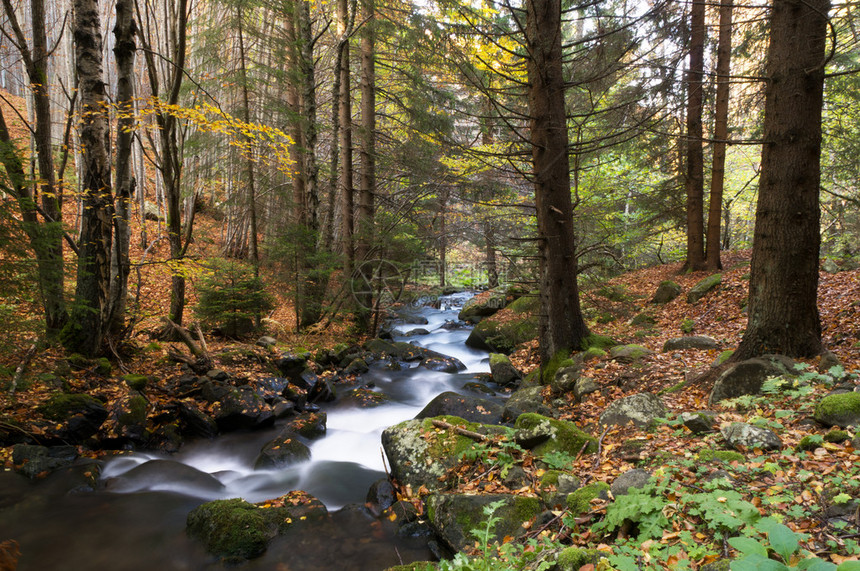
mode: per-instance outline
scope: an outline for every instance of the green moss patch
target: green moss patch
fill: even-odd
[[[567,496],[566,503],[569,510],[574,514],[578,515],[586,512],[591,509],[591,501],[598,498],[607,498],[610,487],[606,482],[594,482],[583,487]]]
[[[734,451],[718,450],[706,449],[698,452],[697,459],[702,462],[710,462],[719,461],[729,463],[735,461],[742,462],[746,459],[741,453]]]
[[[550,435],[549,439],[533,448],[532,452],[538,457],[551,452],[564,452],[575,456],[584,448],[584,453],[591,454],[597,451],[597,439],[578,428],[574,423],[550,418],[536,413],[524,413],[519,416],[515,423],[515,428],[525,430],[539,430]]]

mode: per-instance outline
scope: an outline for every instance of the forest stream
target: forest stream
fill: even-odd
[[[279,425],[267,430],[227,434],[213,440],[190,442],[174,455],[139,453],[113,458],[101,466],[100,486],[95,490],[85,484],[86,465],[55,473],[34,483],[11,471],[0,474],[0,537],[15,537],[22,550],[18,571],[103,569],[115,571],[216,569],[222,565],[184,533],[187,512],[208,500],[241,497],[252,503],[280,496],[292,490],[303,490],[323,501],[332,516],[318,526],[303,526],[274,539],[264,555],[242,566],[246,569],[297,570],[339,569],[376,571],[397,564],[431,558],[426,538],[396,537],[396,526],[372,518],[363,507],[370,484],[386,476],[380,436],[384,428],[413,417],[436,395],[445,391],[464,392],[463,386],[489,370],[487,353],[464,346],[468,328],[445,329],[445,321],[455,321],[460,308],[471,293],[440,297],[439,307],[415,307],[408,319],[393,323],[402,334],[422,328],[430,333],[398,337],[462,361],[468,368],[457,374],[434,372],[418,366],[392,372],[374,364],[360,380],[389,396],[390,402],[377,408],[356,408],[354,404],[334,402],[324,407],[328,417],[326,437],[310,443],[311,461],[281,469],[254,470],[254,461],[262,445],[278,433]],[[407,324],[416,318],[426,318],[427,324]]]

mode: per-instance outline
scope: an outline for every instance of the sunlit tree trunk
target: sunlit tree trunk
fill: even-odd
[[[713,156],[706,244],[706,265],[709,270],[721,270],[720,249],[720,237],[726,151],[728,139],[728,120],[730,85],[730,74],[733,0],[722,0],[720,7],[720,26],[717,59],[717,78]]]

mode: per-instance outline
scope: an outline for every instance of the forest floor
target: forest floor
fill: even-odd
[[[593,331],[624,343],[638,343],[654,352],[635,364],[622,364],[606,358],[587,361],[581,374],[595,381],[601,389],[578,404],[570,396],[545,394],[564,420],[570,420],[600,439],[600,453],[569,458],[566,468],[584,483],[610,482],[635,466],[667,475],[661,503],[653,505],[656,514],[671,514],[660,536],[643,540],[634,529],[621,527],[597,534],[593,525],[607,518],[608,500],[594,500],[589,511],[574,519],[562,517],[532,530],[527,535],[607,551],[665,568],[698,567],[730,552],[724,531],[707,528],[699,507],[672,500],[676,484],[684,489],[706,491],[707,470],[697,454],[704,449],[726,449],[718,431],[695,435],[672,419],[683,411],[716,410],[720,426],[738,420],[776,427],[785,447],[779,452],[744,451],[745,461],[732,461],[723,466],[739,482],[740,498],[755,505],[763,515],[790,514],[784,521],[803,538],[811,551],[837,563],[860,557],[860,513],[850,514],[853,522],[837,528],[829,516],[835,497],[845,491],[853,498],[860,498],[860,489],[845,486],[844,481],[858,481],[857,440],[823,441],[826,429],[809,421],[815,402],[833,383],[827,373],[809,377],[810,390],[800,398],[796,390],[729,408],[708,406],[709,385],[687,382],[680,391],[672,389],[708,370],[723,350],[736,348],[747,320],[742,307],[747,295],[749,252],[725,253],[721,286],[698,303],[689,305],[682,296],[663,306],[648,303],[661,280],[673,279],[687,291],[707,274],[679,274],[680,263],[637,270],[617,277],[598,288],[584,288],[583,303],[605,323],[590,323]],[[168,273],[162,272],[142,288],[150,312],[134,335],[112,359],[112,374],[99,375],[92,368],[72,371],[68,380],[72,391],[87,392],[109,403],[128,394],[128,387],[117,378],[125,373],[147,374],[163,382],[180,374],[180,366],[166,357],[171,344],[156,341],[157,317],[167,307]],[[860,371],[860,271],[821,273],[819,298],[824,344],[850,372]],[[57,390],[39,381],[41,375],[53,371],[57,362],[65,357],[60,348],[50,347],[36,354],[14,396],[9,395],[9,379],[27,350],[29,334],[20,331],[16,349],[0,355],[0,420],[38,437],[43,428],[35,409]],[[649,430],[618,426],[602,432],[597,419],[610,402],[639,392],[659,393],[670,411],[670,422]],[[501,472],[511,465],[500,460],[499,450],[490,450],[484,462],[464,462],[448,476],[466,493],[508,493],[535,495],[536,488],[507,489]],[[278,338],[278,351],[301,347],[314,350],[333,346],[346,338],[346,324],[338,324],[322,333],[293,334],[289,301],[281,296],[278,307],[265,323],[266,332]],[[680,328],[685,319],[693,334],[710,336],[718,341],[720,349],[661,352],[665,340],[686,335]],[[246,378],[272,374],[253,359],[241,362],[214,362],[232,375]],[[232,348],[251,349],[266,357],[267,350],[253,346],[253,338],[242,341],[207,338],[211,354],[218,355]],[[512,354],[512,361],[525,374],[538,367],[536,340]],[[537,483],[545,471],[523,454],[514,460]],[[630,319],[645,310],[655,318],[653,326],[631,326]],[[820,445],[801,451],[800,440],[815,434]],[[0,449],[0,461],[11,467],[11,447]],[[606,299],[606,286],[616,293],[620,301]],[[813,372],[818,366],[818,358],[807,362]]]

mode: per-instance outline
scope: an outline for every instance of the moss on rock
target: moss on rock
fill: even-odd
[[[820,401],[816,407],[814,416],[815,420],[827,426],[832,426],[837,425],[842,427],[860,424],[860,393],[854,392],[849,393],[835,394],[828,395]]]
[[[566,503],[569,510],[574,514],[579,515],[591,509],[591,501],[598,498],[608,498],[608,494],[610,487],[606,482],[594,482],[583,487],[567,496]]]
[[[238,498],[234,499],[212,501],[197,507],[188,514],[185,527],[189,536],[202,542],[210,553],[226,560],[236,562],[257,557],[264,553],[270,540],[277,534],[277,525],[270,516],[276,515]]]
[[[596,566],[604,554],[598,550],[592,549],[586,549],[570,547],[563,550],[557,555],[556,566],[557,571],[578,571],[585,565],[591,564]]]
[[[46,418],[50,420],[60,421],[64,420],[76,412],[92,407],[103,407],[102,402],[89,395],[83,394],[56,394],[46,402],[35,409]]]
[[[496,314],[483,320],[473,329],[466,342],[469,346],[500,353],[511,353],[515,347],[536,337],[538,333],[539,309],[540,301],[537,296],[525,296],[518,299]]]
[[[592,348],[601,349],[606,349],[617,345],[617,342],[610,337],[593,333],[591,333],[582,340],[582,349],[587,351]]]
[[[730,463],[734,461],[743,462],[746,458],[740,453],[735,451],[719,450],[705,449],[698,452],[697,459],[702,462],[711,462],[718,461]]]
[[[588,454],[595,453],[597,449],[597,439],[578,428],[574,423],[550,418],[536,413],[523,413],[516,419],[515,428],[525,430],[542,430],[551,435],[549,439],[533,448],[532,452],[537,456],[542,456],[550,452],[563,452],[574,455],[578,454],[581,449],[585,448],[584,452]]]

